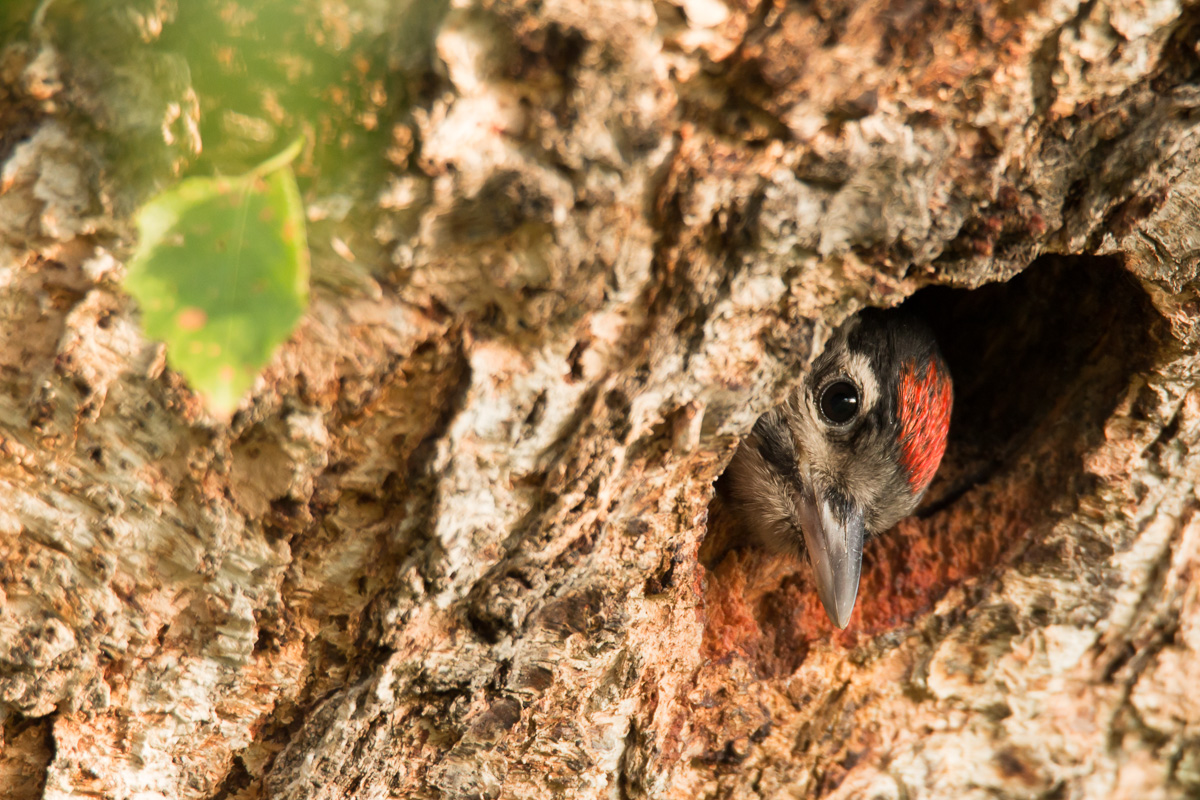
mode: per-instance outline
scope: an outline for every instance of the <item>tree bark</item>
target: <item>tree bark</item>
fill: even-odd
[[[212,418],[139,329],[136,308],[120,287],[136,204],[211,150],[201,70],[169,45],[178,12],[168,3],[109,3],[137,34],[116,42],[87,34],[96,6],[65,0],[39,24],[10,27],[0,73],[0,797],[154,798],[1180,798],[1200,795],[1200,293],[1200,15],[1179,3],[772,2],[693,0],[303,6],[335,70],[293,90],[330,97],[304,168],[316,281],[310,313],[229,423]],[[955,377],[957,404],[946,462],[921,512],[867,547],[859,606],[846,632],[830,628],[802,563],[750,547],[714,484],[752,422],[791,388],[837,324],[862,307],[906,304],[935,326]]]

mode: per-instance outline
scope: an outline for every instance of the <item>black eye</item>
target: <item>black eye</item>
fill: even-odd
[[[828,384],[822,391],[819,402],[820,411],[827,421],[833,424],[844,424],[854,418],[858,413],[860,401],[859,391],[856,385],[849,381],[842,379]]]

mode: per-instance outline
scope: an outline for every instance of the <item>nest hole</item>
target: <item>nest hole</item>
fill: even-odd
[[[1105,424],[1166,333],[1165,321],[1157,315],[1140,285],[1114,257],[1043,257],[1011,280],[970,290],[930,286],[907,300],[904,309],[926,320],[936,333],[954,380],[955,402],[947,451],[938,474],[916,514],[866,544],[857,608],[847,631],[837,631],[825,617],[804,560],[772,553],[750,544],[717,492],[702,557],[706,569],[707,647],[717,660],[740,651],[765,675],[792,673],[804,659],[811,644],[833,640],[847,646],[905,624],[930,608],[954,586],[1018,558],[1032,558],[1031,530],[1071,509],[1097,478],[1085,471],[1084,456],[1103,442]]]

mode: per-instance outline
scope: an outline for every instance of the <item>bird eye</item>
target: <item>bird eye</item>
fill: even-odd
[[[823,389],[819,402],[820,411],[826,420],[833,424],[843,424],[848,422],[856,416],[859,409],[860,399],[858,387],[852,382],[843,379],[832,382]]]

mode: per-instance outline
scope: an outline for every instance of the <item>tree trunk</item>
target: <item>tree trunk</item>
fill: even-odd
[[[0,797],[191,798],[1177,798],[1200,796],[1200,294],[1200,15],[1177,4],[709,0],[301,4],[300,35],[322,42],[325,73],[302,72],[276,92],[322,97],[303,172],[316,280],[310,312],[229,423],[212,418],[139,329],[137,309],[120,288],[135,206],[185,168],[204,168],[220,116],[170,3],[62,1],[37,10],[22,0],[0,15],[9,32],[0,71]],[[754,420],[793,386],[838,323],[862,307],[902,304],[931,321],[955,376],[956,408],[946,461],[920,513],[867,546],[858,608],[847,631],[830,627],[803,563],[754,548],[713,485]],[[208,36],[235,36],[255,6],[228,3]],[[285,38],[262,45],[263,63],[293,64]]]

